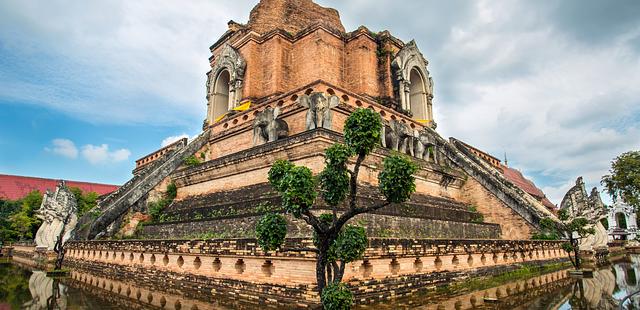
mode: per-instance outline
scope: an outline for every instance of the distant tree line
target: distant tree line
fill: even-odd
[[[15,200],[6,200],[0,199],[0,241],[4,242],[13,241],[26,241],[33,240],[37,231],[40,226],[42,221],[36,216],[36,212],[40,207],[42,203],[43,195],[40,191],[34,190],[21,199]],[[78,203],[78,211],[79,217],[97,205],[98,194],[94,192],[89,192],[83,193],[81,189],[74,187],[70,188]]]

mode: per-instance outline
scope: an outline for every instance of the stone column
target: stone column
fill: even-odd
[[[235,85],[234,81],[230,81],[229,84],[228,104],[228,110],[232,110],[235,106]]]
[[[629,214],[627,221],[628,227],[628,231],[631,233],[628,235],[628,239],[635,239],[637,235],[637,227],[638,229],[636,222],[637,218],[636,217],[636,213],[632,210]]]
[[[408,81],[404,81],[404,86],[403,84],[404,92],[404,96],[405,98],[404,103],[405,105],[403,109],[406,110],[411,110],[410,93],[410,82]]]

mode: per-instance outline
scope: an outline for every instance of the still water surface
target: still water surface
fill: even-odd
[[[362,306],[358,309],[434,309],[559,309],[563,310],[576,309],[640,309],[640,294],[625,298],[640,290],[640,255],[630,255],[596,271],[591,279],[575,279],[568,276],[566,270],[556,271],[473,291],[451,291],[435,296],[434,292],[379,304]],[[175,292],[164,292],[158,289],[149,289],[121,279],[117,280],[100,277],[85,273],[73,271],[70,278],[56,280],[48,277],[41,271],[10,263],[0,265],[0,310],[7,309],[140,309],[230,309],[239,308],[252,309],[263,308],[258,305],[246,305],[229,300],[214,299]]]

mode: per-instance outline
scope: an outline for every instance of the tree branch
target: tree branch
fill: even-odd
[[[356,198],[357,188],[357,180],[359,173],[360,168],[364,160],[366,155],[362,154],[359,154],[357,158],[354,167],[352,175],[351,173],[350,184],[350,200],[349,207],[350,209],[354,209],[356,208],[356,204],[357,196]]]
[[[310,210],[307,210],[302,213],[302,217],[305,222],[314,228],[317,232],[323,233],[327,232],[326,231],[322,226],[318,218],[312,214]]]
[[[387,206],[391,203],[387,201],[383,202],[383,203],[369,207],[365,208],[351,208],[341,215],[337,221],[337,223],[331,228],[340,228],[348,221],[355,216],[360,214],[374,211]]]

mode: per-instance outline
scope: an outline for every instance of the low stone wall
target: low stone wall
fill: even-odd
[[[170,290],[185,290],[208,294],[220,294],[263,303],[283,303],[291,305],[314,304],[319,300],[315,289],[315,254],[311,252],[272,252],[264,253],[258,248],[254,239],[217,239],[200,241],[190,240],[96,241],[72,242],[67,245],[66,264],[78,270],[86,270],[106,277],[126,279],[150,285],[160,285]],[[564,258],[559,242],[541,241],[473,240],[403,239],[372,239],[363,259],[346,265],[344,280],[353,288],[357,299],[365,302],[411,294],[423,288],[460,280],[476,275],[486,275],[515,268],[520,264],[539,264]],[[312,242],[307,239],[288,239],[285,247],[308,247]]]

